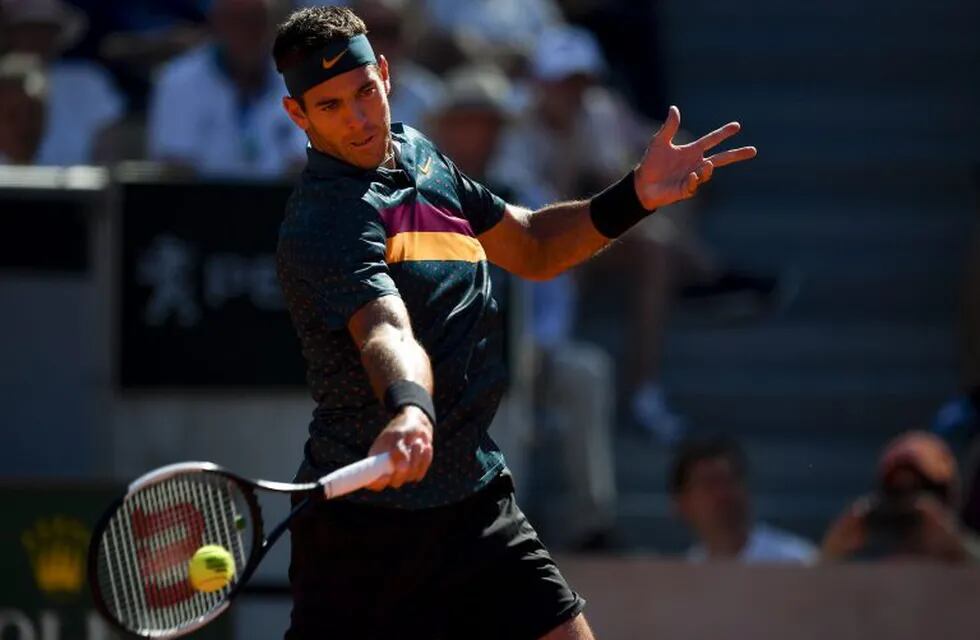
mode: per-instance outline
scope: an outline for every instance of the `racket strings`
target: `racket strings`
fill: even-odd
[[[241,492],[233,482],[218,474],[196,472],[177,475],[142,489],[128,497],[109,521],[101,540],[97,559],[98,581],[104,603],[115,619],[128,629],[146,635],[161,635],[199,621],[220,607],[236,579],[221,589],[210,593],[196,591],[189,581],[189,560],[199,548],[207,544],[221,545],[232,554],[239,572],[245,567],[249,551],[243,541],[244,514],[249,511]]]

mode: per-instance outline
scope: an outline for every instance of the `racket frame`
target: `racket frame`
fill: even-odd
[[[286,530],[293,518],[316,500],[338,497],[364,487],[394,469],[389,454],[383,452],[335,470],[311,483],[289,483],[247,479],[212,462],[184,462],[172,464],[150,471],[129,484],[125,493],[115,500],[98,521],[91,537],[87,562],[88,579],[96,608],[113,626],[132,636],[147,638],[177,638],[199,629],[222,614],[245,585],[266,553]],[[236,485],[246,503],[253,521],[251,547],[248,559],[237,580],[219,604],[207,613],[172,630],[140,632],[129,629],[111,613],[105,603],[102,587],[98,583],[98,558],[105,531],[127,498],[148,487],[178,475],[191,473],[208,473],[222,476]],[[255,494],[256,489],[288,494],[307,493],[306,497],[297,504],[284,519],[265,536],[261,507]]]
[[[87,566],[88,580],[96,609],[116,628],[132,636],[147,638],[176,638],[196,631],[224,613],[249,579],[267,552],[285,531],[294,517],[312,503],[314,497],[323,494],[323,485],[319,482],[297,484],[260,480],[250,480],[211,462],[182,462],[165,466],[146,473],[129,484],[125,492],[114,501],[99,519],[93,531],[88,551]],[[202,616],[175,629],[157,632],[139,632],[126,627],[109,609],[103,596],[103,590],[98,580],[98,568],[99,550],[106,530],[127,499],[144,489],[179,475],[202,472],[222,476],[236,485],[249,510],[252,521],[251,542],[249,556],[235,584],[216,607]],[[266,536],[262,511],[255,492],[256,488],[279,493],[310,493]]]

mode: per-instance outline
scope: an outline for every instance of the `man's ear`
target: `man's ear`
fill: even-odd
[[[379,54],[377,64],[380,77],[384,86],[386,95],[390,95],[391,87],[390,70],[388,62],[383,54]]]
[[[298,100],[290,96],[284,96],[282,99],[282,104],[290,119],[300,128],[305,131],[309,128],[309,120],[302,106]]]

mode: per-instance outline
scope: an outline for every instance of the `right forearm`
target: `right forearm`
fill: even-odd
[[[431,394],[433,390],[432,374],[430,361],[423,348],[407,330],[385,325],[373,331],[361,348],[361,360],[376,396],[379,400],[384,401],[385,392],[395,381],[406,380],[419,384]]]
[[[401,328],[388,325],[381,325],[372,330],[361,347],[361,359],[379,401],[390,414],[389,421],[376,437],[367,455],[388,455],[393,465],[393,472],[370,485],[369,489],[379,491],[388,487],[397,488],[408,482],[416,482],[424,478],[433,460],[433,442],[436,414],[432,398],[432,373],[428,356],[407,327]]]

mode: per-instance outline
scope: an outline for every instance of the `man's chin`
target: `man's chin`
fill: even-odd
[[[349,163],[361,169],[368,170],[373,170],[378,168],[381,166],[383,157],[371,158],[357,157],[359,158],[353,158],[348,160]]]
[[[382,151],[366,151],[363,153],[356,154],[355,156],[350,162],[360,168],[368,170],[375,169],[382,165],[385,159],[385,155],[382,147]]]

